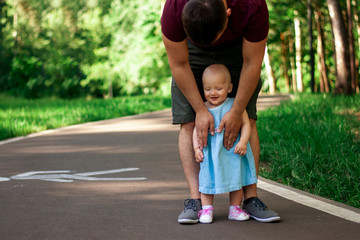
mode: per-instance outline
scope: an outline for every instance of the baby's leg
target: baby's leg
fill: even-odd
[[[241,188],[240,190],[234,191],[229,193],[230,197],[230,205],[233,206],[240,206],[242,201],[243,195],[243,191]]]
[[[236,191],[230,192],[230,202],[229,213],[228,218],[231,220],[243,221],[249,219],[249,215],[246,211],[242,210],[240,206],[242,201],[243,196],[243,192],[242,189]]]
[[[214,195],[212,194],[205,194],[201,193],[201,201],[203,206],[209,205],[213,205],[213,203]]]
[[[214,195],[206,194],[201,193],[202,209],[199,213],[199,219],[200,223],[211,223],[213,220],[213,203]]]

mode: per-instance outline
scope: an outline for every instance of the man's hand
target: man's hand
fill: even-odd
[[[198,112],[196,114],[196,118],[195,123],[198,141],[200,149],[202,149],[207,146],[207,143],[208,131],[210,131],[210,134],[213,135],[215,134],[214,124],[214,120],[212,115],[206,108],[204,111]]]
[[[230,110],[230,111],[226,113],[223,117],[217,130],[219,133],[224,129],[225,129],[224,138],[224,147],[229,150],[233,147],[233,145],[237,138],[240,131],[240,128],[242,124],[242,112],[241,114]]]

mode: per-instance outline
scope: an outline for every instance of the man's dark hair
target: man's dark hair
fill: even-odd
[[[220,32],[225,28],[226,20],[227,16],[226,11],[224,4],[221,0],[190,0],[185,6],[182,13],[182,19],[185,31],[190,40],[197,44],[202,45],[208,45],[212,43]]]

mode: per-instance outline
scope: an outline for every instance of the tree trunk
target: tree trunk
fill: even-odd
[[[319,10],[315,10],[315,20],[317,24],[318,40],[318,44],[317,51],[319,58],[318,68],[320,73],[320,88],[321,92],[330,92],[330,86],[327,74],[327,71],[325,59],[324,39],[324,35],[322,26],[321,13]]]
[[[349,43],[344,21],[339,2],[338,0],[327,0],[328,7],[331,20],[334,37],[335,48],[336,60],[336,73],[337,77],[335,87],[335,93],[352,94],[351,81],[349,49]]]
[[[13,18],[13,30],[12,35],[14,39],[15,43],[15,46],[19,45],[17,43],[19,42],[18,39],[19,41],[18,36],[18,14],[15,10]]]
[[[5,0],[0,0],[0,42],[3,38],[3,30],[5,23],[4,25],[2,21],[3,15],[3,9],[5,8],[6,4]]]
[[[295,29],[295,38],[296,58],[296,79],[297,91],[302,92],[303,92],[302,70],[301,61],[302,57],[301,48],[301,37],[300,20],[298,16],[298,12],[296,10],[295,13],[295,17],[294,21]]]
[[[360,21],[359,16],[356,10],[357,8],[357,4],[355,0],[353,0],[352,3],[355,10],[354,13],[354,17],[357,28],[358,42],[359,52],[360,50]]]
[[[355,58],[354,47],[353,30],[352,11],[351,4],[351,0],[346,0],[347,6],[347,11],[348,25],[348,29],[349,47],[349,51],[350,59],[349,57],[350,62],[351,78],[351,86],[354,93],[356,90],[356,79],[355,70]]]
[[[284,63],[282,63],[285,80],[285,89],[288,94],[290,91],[290,81],[288,73],[287,56],[287,50],[284,33],[281,33],[280,37],[281,41],[281,50],[282,48],[281,54],[281,58],[283,62]]]
[[[295,53],[294,52],[294,43],[293,39],[289,38],[289,51],[290,61],[291,71],[292,81],[291,83],[293,92],[295,93],[297,92],[296,81],[296,70],[295,61],[294,57],[293,57]]]
[[[312,93],[316,92],[315,91],[315,76],[314,78],[315,72],[315,67],[313,44],[313,37],[312,18],[312,11],[311,0],[307,0],[307,8],[308,14],[307,12],[308,17],[309,33],[309,45],[310,63],[310,69],[311,79],[310,84]]]
[[[355,22],[354,20],[354,22],[356,26],[357,33],[358,39],[358,44],[359,50],[360,52],[360,26],[359,17],[357,11],[357,4],[355,0],[352,0],[352,5],[354,10],[353,13]],[[356,57],[355,60],[355,89],[358,94],[360,92],[359,85],[359,78],[358,73],[359,65],[359,61]],[[354,56],[355,54],[355,47],[354,49]]]
[[[264,59],[265,66],[268,78],[269,84],[269,93],[271,94],[275,94],[276,90],[276,83],[273,70],[272,71],[270,59],[268,52],[268,47],[266,47],[266,49]]]

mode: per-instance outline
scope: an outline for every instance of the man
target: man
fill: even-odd
[[[260,151],[258,134],[256,126],[256,102],[261,86],[260,73],[269,29],[268,12],[265,0],[166,0],[161,20],[163,41],[166,49],[173,78],[172,85],[172,100],[173,124],[181,124],[179,136],[179,154],[190,191],[191,198],[184,201],[185,208],[178,218],[178,223],[198,223],[197,213],[201,208],[200,196],[198,182],[199,164],[195,162],[192,144],[192,135],[195,124],[201,149],[207,145],[207,135],[225,130],[224,141],[225,148],[230,149],[237,137],[240,129],[242,112],[247,109],[251,123],[251,134],[250,143],[254,156],[256,169],[258,173]],[[216,130],[214,126],[214,120],[204,104],[202,91],[202,73],[207,66],[215,63],[223,64],[229,69],[234,87],[229,96],[235,98],[233,106],[225,116]],[[279,215],[269,209],[257,196],[256,184],[244,187],[244,209],[248,211],[251,217],[262,222],[280,221]]]

